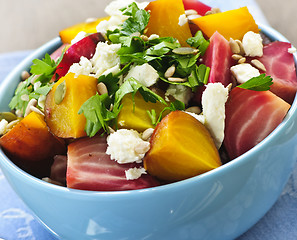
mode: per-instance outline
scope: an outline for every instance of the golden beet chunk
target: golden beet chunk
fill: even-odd
[[[144,159],[144,167],[150,174],[162,180],[169,181],[176,181],[186,179],[206,172],[221,166],[221,163],[218,151],[210,134],[206,128],[196,119],[187,113],[180,111],[174,111],[167,115],[157,126],[151,138],[151,147]]]
[[[54,155],[66,153],[66,148],[64,142],[54,136],[50,133],[42,115],[32,112],[31,112],[7,133],[0,138],[0,145],[11,159],[14,162],[22,168],[32,174],[39,177],[49,176],[50,168]]]
[[[156,34],[162,37],[174,37],[179,41],[182,46],[188,46],[186,42],[188,38],[192,37],[191,31],[189,25],[187,21],[179,23],[180,19],[179,19],[181,15],[185,14],[185,11],[182,0],[175,0],[174,3],[170,0],[156,0],[158,1],[153,1],[149,3],[145,10],[150,11],[150,18],[148,23],[146,35],[150,36],[152,34]]]
[[[78,114],[78,112],[83,103],[91,97],[96,94],[97,88],[97,79],[93,77],[82,75],[75,77],[74,73],[69,73],[56,82],[52,89],[47,96],[45,104],[45,116],[46,122],[52,133],[57,136],[63,138],[77,138],[81,137],[86,136],[86,132],[84,130],[86,122],[85,116],[82,114]]]

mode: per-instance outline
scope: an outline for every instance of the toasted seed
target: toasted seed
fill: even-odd
[[[193,9],[188,9],[190,10],[185,10],[185,15],[187,16],[194,15],[198,15],[198,12],[197,11]]]
[[[148,41],[149,39],[148,40],[148,36],[144,35],[141,35],[140,38],[144,41]]]
[[[30,82],[33,86],[34,84],[36,79],[37,80],[40,76],[41,75],[36,75],[34,76],[33,76]]]
[[[169,77],[171,78],[168,78],[169,81],[174,82],[184,82],[188,80],[185,78]]]
[[[245,55],[245,51],[241,41],[237,39],[235,41],[238,45],[240,49],[240,53],[239,54],[243,56]]]
[[[134,153],[140,154],[144,154],[148,151],[150,147],[150,143],[149,142],[145,142],[143,141],[139,143],[135,146],[134,151],[136,152]]]
[[[27,71],[23,71],[21,74],[21,78],[23,81],[29,78],[30,77],[30,73]]]
[[[11,122],[7,124],[6,129],[6,131],[8,131],[12,129],[20,120],[18,118],[17,120],[11,121]]]
[[[228,92],[230,92],[232,89],[232,85],[234,84],[231,83],[227,85]],[[236,80],[235,79],[235,81],[236,81]]]
[[[34,112],[43,116],[44,116],[44,113],[36,107],[34,106],[30,106],[31,113],[32,112]]]
[[[241,64],[246,62],[246,59],[247,58],[243,57],[237,61],[239,62],[237,63]]]
[[[17,119],[17,116],[11,112],[0,112],[0,121],[4,119],[9,122],[10,122]]]
[[[153,128],[149,128],[145,130],[142,134],[141,138],[145,141],[149,140],[152,135],[154,131],[154,129]]]
[[[110,133],[114,133],[116,131],[114,129],[109,126],[108,127]]]
[[[240,48],[238,44],[234,39],[230,38],[229,44],[232,52],[234,54],[239,54],[240,52]]]
[[[140,37],[141,33],[140,35],[140,32],[135,32],[131,34],[131,37]]]
[[[233,59],[237,61],[241,59],[243,57],[241,55],[237,54],[233,54],[232,56],[232,60]]]
[[[175,72],[176,68],[174,64],[166,70],[165,75],[164,73],[165,78],[169,78],[173,76]]]
[[[34,106],[34,108],[37,104],[37,100],[33,98],[33,99],[30,100],[26,108],[24,116],[26,117],[31,111],[32,113],[31,106]]]
[[[209,15],[219,13],[222,11],[218,8],[212,8],[211,10],[206,12],[205,15]]]
[[[184,111],[193,113],[197,114],[200,114],[201,112],[201,111],[200,107],[196,106],[193,106],[188,108]]]
[[[98,19],[91,17],[89,19],[88,17],[85,21],[85,23],[91,23],[96,21]]]
[[[66,84],[65,79],[63,82],[58,85],[55,92],[54,97],[55,104],[57,104],[57,105],[61,103],[63,100],[65,96],[66,92]]]
[[[172,52],[179,55],[183,55],[194,54],[198,53],[198,49],[187,47],[181,47],[179,48],[173,49]]]
[[[103,82],[99,82],[97,85],[97,90],[100,95],[107,94],[108,94],[108,90],[106,86]]]
[[[196,19],[202,17],[202,16],[198,14],[196,15],[191,15],[187,16],[188,20],[191,20]]]
[[[255,59],[254,58],[251,62],[252,65],[260,70],[264,71],[265,73],[266,71],[266,69],[262,62],[258,61],[260,60]]]

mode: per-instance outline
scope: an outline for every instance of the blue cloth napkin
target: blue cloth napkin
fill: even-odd
[[[254,226],[248,231],[238,238],[238,240],[277,240],[282,239],[293,240],[297,239],[297,222],[296,218],[297,214],[297,164],[283,192],[276,203],[268,213]],[[0,169],[0,239],[11,240],[21,239],[22,240],[57,240],[34,216],[33,214],[24,204],[11,188]],[[251,0],[227,0],[223,1],[209,0],[204,0],[206,4],[219,7],[223,10],[233,9],[242,6],[248,6],[250,10],[259,23],[266,24],[268,23],[255,1]],[[0,54],[0,82],[4,79],[7,74],[22,60],[33,51],[23,51],[4,54]]]

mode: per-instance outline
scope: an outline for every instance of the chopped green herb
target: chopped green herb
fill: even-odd
[[[209,41],[205,39],[202,32],[198,30],[194,37],[189,38],[186,42],[191,46],[197,48],[198,48],[199,51],[201,56],[203,56],[205,53],[209,45]]]
[[[251,78],[251,79],[246,82],[242,84],[237,86],[237,87],[241,88],[246,89],[257,91],[266,91],[270,89],[270,87],[273,83],[272,78],[269,76],[264,75],[266,74],[261,74],[260,76]]]

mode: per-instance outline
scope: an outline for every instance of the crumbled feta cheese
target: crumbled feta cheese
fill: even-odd
[[[92,64],[93,68],[93,72],[95,73],[95,77],[97,78],[102,75],[107,75],[105,74],[111,73],[115,74],[119,72],[120,72],[120,58],[117,54],[118,50],[121,48],[121,44],[110,44],[110,45],[105,42],[99,42],[97,45],[95,53],[92,59],[90,60]]]
[[[228,98],[229,91],[227,86],[226,88],[220,83],[208,83],[202,95],[202,103],[203,115],[205,118],[205,124],[206,128],[210,131],[210,133],[214,140],[216,146],[219,149],[221,145],[224,138],[225,118],[225,104]]]
[[[72,64],[68,72],[76,73],[75,74],[75,78],[76,78],[80,75],[87,75],[87,76],[91,74],[92,72],[92,64],[86,57],[82,56],[79,63],[76,63]]]
[[[8,123],[8,121],[4,119],[3,118],[0,122],[0,135],[4,135],[6,131]]]
[[[170,84],[165,94],[167,97],[170,95],[174,97],[176,99],[182,102],[186,105],[187,105],[190,100],[192,96],[192,92],[191,88],[182,85],[178,85]]]
[[[111,16],[109,20],[104,20],[100,22],[99,23],[96,27],[97,32],[102,32],[100,33],[106,34],[107,30],[111,30],[112,31],[119,27],[128,17],[129,16],[119,15],[114,15],[116,16]]]
[[[292,54],[296,53],[297,51],[297,50],[293,45],[292,47],[288,49],[288,52]]]
[[[125,170],[126,179],[129,180],[134,180],[140,178],[142,174],[147,174],[146,170],[143,168],[139,168],[133,167],[135,168],[131,168],[127,170]]]
[[[242,40],[242,43],[246,56],[256,57],[257,56],[261,57],[263,54],[263,47],[262,40],[263,42],[261,35],[253,32],[252,31],[248,31],[244,36]]]
[[[107,138],[107,142],[108,146],[106,152],[107,154],[111,156],[111,159],[116,161],[121,164],[135,162],[140,163],[145,154],[149,149],[150,143],[142,140],[140,135],[136,130],[121,129],[111,134]],[[137,148],[142,145],[142,152]]]
[[[205,123],[205,118],[202,112],[202,114],[197,114],[192,112],[184,111],[195,118],[204,125]]]
[[[148,38],[149,41],[159,38],[160,36],[156,34],[151,34]]]
[[[124,81],[130,78],[133,78],[140,82],[143,85],[147,87],[149,87],[155,84],[157,81],[159,77],[159,75],[158,73],[150,64],[146,63],[142,65],[138,65],[131,67],[131,68],[124,80]]]
[[[185,25],[188,21],[188,20],[185,14],[183,14],[179,16],[179,20],[178,25],[181,26]]]
[[[83,31],[81,31],[74,37],[75,38],[71,40],[71,44],[74,44],[86,37],[86,35],[87,33]]]
[[[260,76],[260,74],[259,70],[251,65],[252,64],[246,63],[242,63],[244,64],[240,64],[233,66],[230,68],[231,72],[238,82],[239,83],[243,83],[254,77]]]

